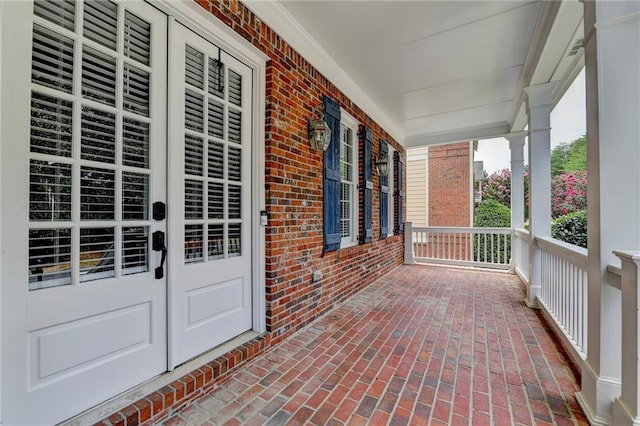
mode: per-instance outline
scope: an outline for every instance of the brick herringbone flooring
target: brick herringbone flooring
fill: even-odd
[[[517,277],[506,274],[430,266],[401,266],[371,285],[323,318],[315,322],[263,356],[253,361],[208,395],[201,398],[168,419],[165,425],[290,425],[305,424],[328,425],[390,424],[443,425],[559,425],[588,424],[573,397],[579,385],[539,315],[522,304],[524,291]]]

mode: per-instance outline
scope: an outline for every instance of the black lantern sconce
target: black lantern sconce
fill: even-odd
[[[309,119],[308,123],[309,141],[313,150],[322,152],[327,149],[331,141],[331,130],[329,126],[322,117],[323,111],[321,107],[317,107],[313,109],[313,115]]]
[[[387,176],[389,171],[388,155],[387,154],[380,151],[377,156],[375,160],[376,169],[379,175],[382,176]]]

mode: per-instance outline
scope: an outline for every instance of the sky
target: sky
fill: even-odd
[[[562,142],[570,142],[586,133],[585,96],[585,73],[583,69],[555,107],[551,114],[551,148]],[[478,149],[474,156],[475,161],[483,161],[484,169],[489,175],[496,171],[506,168],[510,168],[510,152],[508,142],[504,137],[495,139],[479,140]],[[528,163],[527,156],[527,146],[525,142],[525,163]]]

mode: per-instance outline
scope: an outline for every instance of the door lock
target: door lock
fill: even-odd
[[[166,218],[166,207],[165,203],[158,201],[153,203],[152,210],[153,219],[158,221],[163,220]]]

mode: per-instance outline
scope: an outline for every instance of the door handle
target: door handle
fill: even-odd
[[[155,268],[155,279],[162,279],[164,276],[164,264],[166,260],[167,254],[167,248],[165,242],[165,233],[162,231],[155,231],[153,234],[153,238],[152,247],[154,251],[162,251],[160,266]]]

